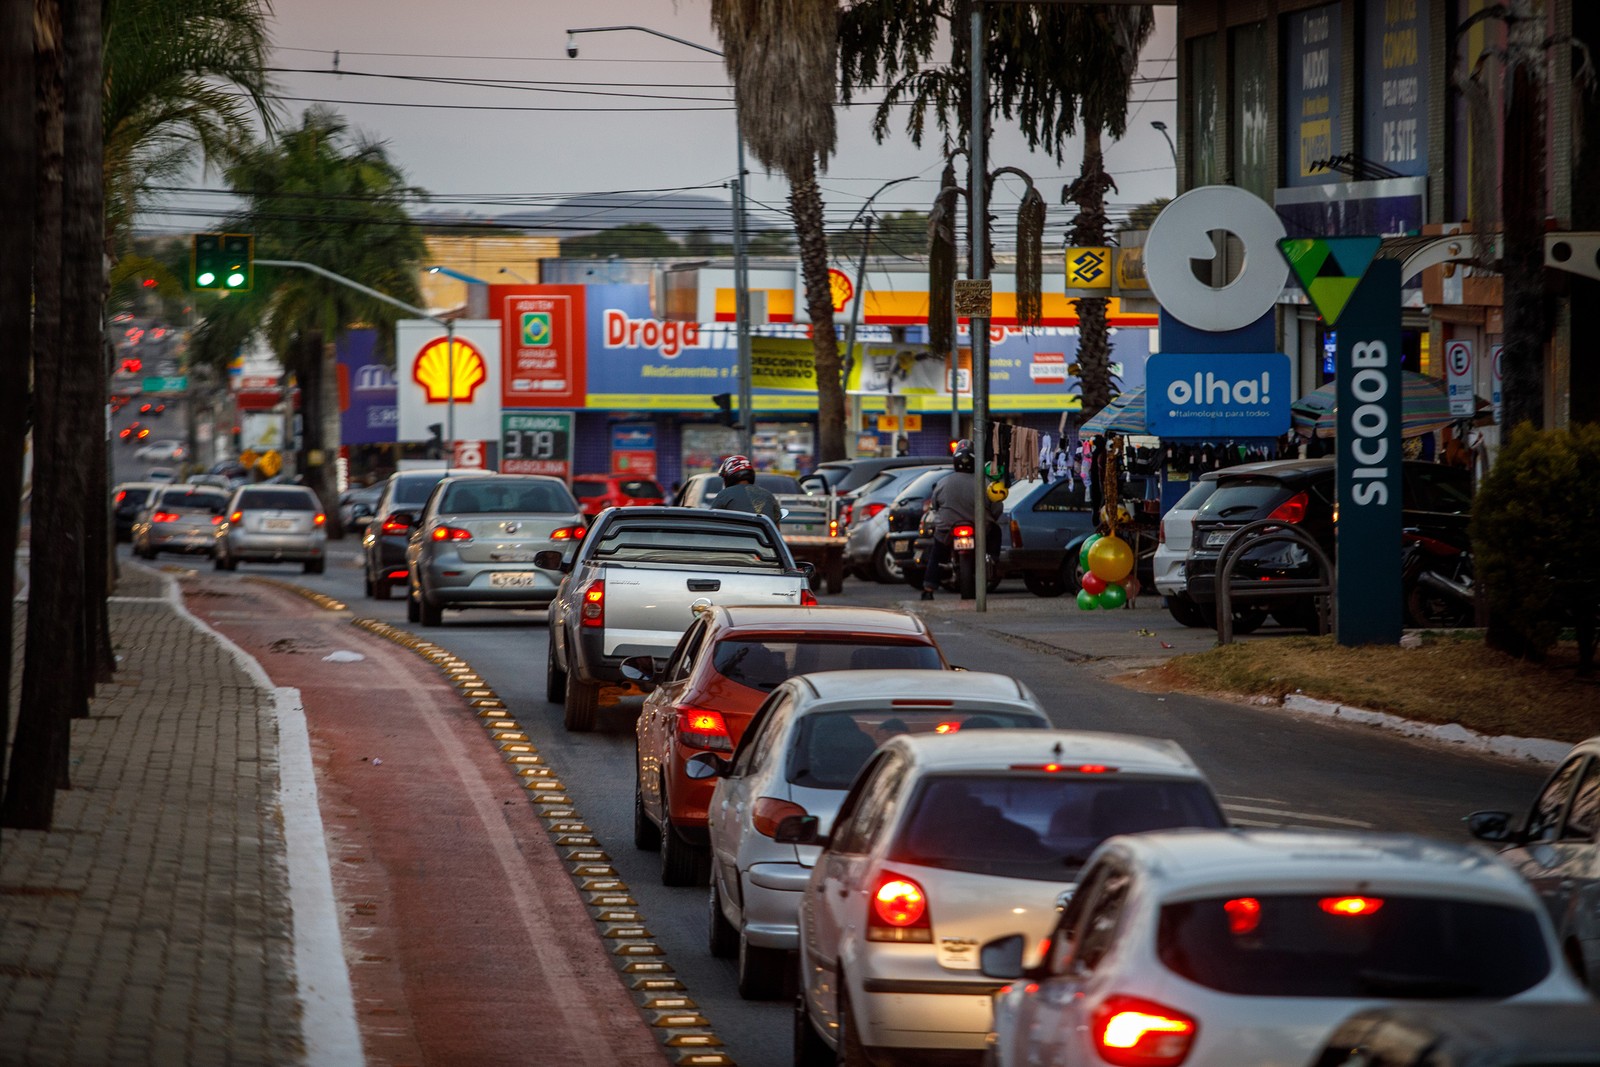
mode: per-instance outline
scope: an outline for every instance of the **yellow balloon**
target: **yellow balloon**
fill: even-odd
[[[987,495],[989,500],[994,501],[1003,501],[1007,495],[1007,491],[1003,482],[997,481],[991,481],[987,487]]]
[[[1115,536],[1100,538],[1089,550],[1088,559],[1090,571],[1108,583],[1118,583],[1132,572],[1134,565],[1133,551],[1123,540]]]

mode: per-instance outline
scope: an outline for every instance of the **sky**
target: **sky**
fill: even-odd
[[[707,0],[340,0],[272,0],[273,76],[285,115],[293,120],[314,101],[327,101],[359,132],[384,143],[411,183],[449,202],[452,209],[492,213],[527,209],[561,196],[620,190],[695,191],[722,198],[736,167],[731,95],[720,59],[644,33],[626,30],[578,36],[579,57],[567,57],[568,28],[638,25],[717,48]],[[943,163],[936,144],[916,149],[898,123],[883,145],[871,136],[872,107],[840,108],[838,149],[821,180],[831,226],[848,223],[883,182],[918,175],[877,198],[878,212],[929,208]],[[1169,143],[1149,123],[1157,119],[1175,129],[1174,9],[1157,6],[1157,29],[1141,61],[1141,76],[1160,79],[1136,85],[1128,138],[1107,148],[1107,164],[1119,186],[1112,203],[1122,209],[1174,192],[1175,174]],[[1017,166],[1033,175],[1051,209],[1045,248],[1059,248],[1067,212],[1059,207],[1061,186],[1077,172],[1080,150],[1072,144],[1063,162],[1027,152],[1021,135],[998,122],[992,163]],[[752,210],[783,211],[788,184],[750,161]],[[456,85],[416,79],[537,82],[540,86]],[[181,232],[194,224],[173,216],[153,220],[163,228]],[[1001,216],[1021,191],[1019,186],[996,196]],[[171,202],[191,205],[205,197],[179,194]],[[221,181],[212,173],[195,181],[217,188]]]

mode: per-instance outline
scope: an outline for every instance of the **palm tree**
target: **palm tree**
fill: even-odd
[[[759,163],[787,177],[812,333],[818,393],[818,460],[844,458],[844,396],[830,282],[823,202],[816,176],[836,147],[834,107],[838,48],[838,0],[711,0],[712,23],[722,42],[726,67],[734,83],[742,135]]]
[[[416,278],[425,250],[421,232],[406,213],[405,202],[421,193],[408,185],[381,145],[352,135],[344,119],[325,109],[307,110],[299,127],[282,131],[273,143],[237,147],[224,175],[249,207],[229,224],[256,235],[257,258],[306,261],[412,304],[419,302]],[[219,366],[257,328],[301,383],[307,451],[330,455],[340,438],[336,354],[340,334],[355,324],[377,325],[380,337],[389,337],[398,314],[391,306],[313,274],[291,269],[257,268],[255,291],[242,298],[236,293],[209,316],[197,340],[200,357]],[[308,467],[308,481],[319,492],[329,517],[330,535],[340,536],[332,462]]]

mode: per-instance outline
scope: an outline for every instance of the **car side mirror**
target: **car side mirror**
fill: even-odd
[[[1010,981],[1022,977],[1024,973],[1024,963],[1025,937],[1019,933],[985,942],[980,948],[979,969],[987,977]]]
[[[725,759],[712,752],[700,752],[686,760],[685,775],[692,780],[705,780],[717,777],[726,777],[731,769],[731,764]]]
[[[779,843],[826,846],[828,842],[827,836],[821,833],[818,816],[808,814],[787,816],[780,820],[774,831],[773,840]]]
[[[558,550],[541,550],[534,555],[533,562],[536,568],[565,572],[569,569],[565,562],[563,551]]]
[[[825,479],[814,475],[799,478],[798,483],[803,491],[809,495],[827,495],[827,484]]]
[[[352,519],[371,519],[374,513],[372,508],[368,505],[364,504],[354,504],[351,509]]]
[[[1512,826],[1512,814],[1500,811],[1478,811],[1466,817],[1470,834],[1479,839],[1494,843],[1508,843],[1517,840],[1518,836]]]
[[[647,655],[640,655],[624,659],[619,666],[620,672],[624,678],[642,685],[653,684],[655,679],[655,668],[653,658]],[[536,556],[535,565],[539,565]],[[545,555],[542,551],[539,555]]]

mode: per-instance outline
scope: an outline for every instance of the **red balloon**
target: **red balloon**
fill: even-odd
[[[1085,572],[1081,582],[1082,589],[1093,595],[1097,596],[1105,590],[1107,582],[1102,578],[1092,572]]]

